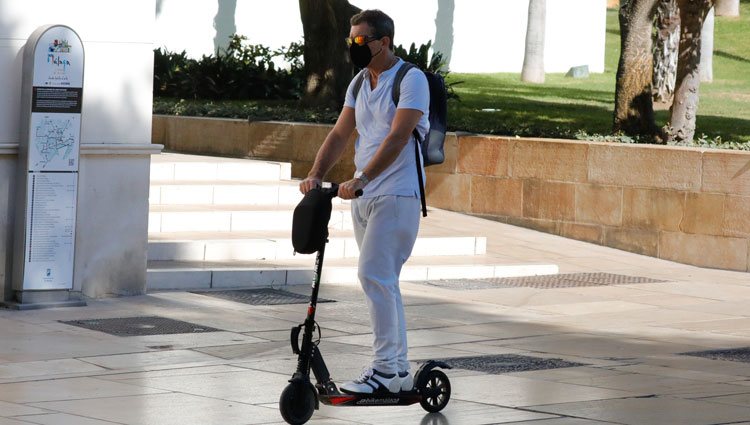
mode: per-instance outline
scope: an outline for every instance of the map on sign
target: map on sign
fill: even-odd
[[[42,171],[77,171],[77,163],[80,123],[80,117],[73,114],[54,114],[54,116],[44,115],[32,119],[31,131],[33,132],[29,152],[31,169]]]

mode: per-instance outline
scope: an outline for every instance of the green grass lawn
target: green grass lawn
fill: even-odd
[[[619,28],[616,10],[608,10],[605,68],[604,74],[592,74],[588,79],[572,79],[560,74],[547,74],[545,83],[540,85],[521,83],[519,74],[500,73],[494,74],[449,74],[448,82],[463,81],[454,87],[461,100],[449,105],[449,124],[451,129],[493,134],[574,138],[579,131],[590,134],[607,134],[611,132],[614,100],[615,78],[620,50]],[[722,141],[750,142],[750,1],[743,1],[740,18],[717,17],[715,28],[714,82],[701,84],[696,137],[704,134],[710,138],[721,137]],[[657,121],[661,126],[667,123],[669,111],[657,111]]]

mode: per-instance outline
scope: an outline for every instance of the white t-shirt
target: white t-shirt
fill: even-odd
[[[375,90],[371,89],[370,80],[366,74],[355,102],[353,87],[358,77],[353,79],[347,90],[344,106],[355,109],[356,128],[359,134],[355,146],[355,164],[358,175],[365,168],[389,133],[397,109],[412,109],[424,112],[417,125],[417,129],[422,137],[429,131],[429,88],[427,80],[423,72],[417,68],[410,69],[402,79],[398,106],[394,105],[392,95],[392,87],[397,70],[404,64],[400,58],[396,65],[380,74]],[[414,136],[410,134],[409,141],[392,164],[366,186],[362,198],[370,198],[384,195],[413,196],[419,198],[419,181],[416,173],[415,144]],[[424,169],[420,170],[424,178]]]

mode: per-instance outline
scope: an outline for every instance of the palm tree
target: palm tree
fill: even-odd
[[[703,24],[701,35],[701,43],[700,66],[699,70],[701,82],[713,82],[713,60],[714,36],[715,6],[709,12]]]
[[[654,102],[668,105],[672,102],[675,84],[679,41],[680,34],[679,30],[680,26],[679,13],[676,0],[660,0],[657,6],[656,29],[654,36],[654,61],[653,84],[653,98]]]
[[[660,137],[660,131],[655,123],[651,88],[653,73],[652,31],[654,17],[658,0],[622,0],[619,13],[619,18],[621,37],[621,49],[616,78],[615,107],[613,123],[613,132],[621,131],[629,135],[643,135],[649,137]]]
[[[546,15],[546,0],[529,0],[528,18],[525,47],[525,52],[521,78],[522,82],[543,83],[545,79],[544,66],[544,54]]]
[[[678,5],[680,9],[681,27],[681,33],[679,49],[679,54],[674,101],[671,110],[671,119],[670,138],[677,143],[686,143],[692,141],[695,131],[697,109],[698,105],[700,80],[699,67],[701,60],[701,35],[702,27],[706,17],[713,6],[714,0],[678,0]]]

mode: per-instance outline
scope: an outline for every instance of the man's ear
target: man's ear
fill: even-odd
[[[393,50],[392,41],[392,40],[389,36],[385,36],[383,37],[385,46],[386,47],[391,50]]]

